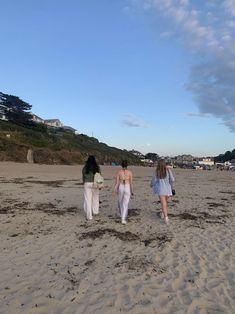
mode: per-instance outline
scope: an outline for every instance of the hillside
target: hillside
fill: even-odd
[[[15,124],[0,120],[0,161],[6,161],[27,162],[27,155],[28,149],[33,149],[34,162],[38,163],[53,164],[69,164],[84,163],[88,155],[95,155],[100,164],[115,162],[115,163],[119,164],[122,159],[127,159],[130,164],[138,164],[139,160],[136,156],[124,150],[109,146],[104,143],[99,142],[96,138],[81,134],[75,134],[69,130],[49,128],[39,125],[30,129],[15,125]]]

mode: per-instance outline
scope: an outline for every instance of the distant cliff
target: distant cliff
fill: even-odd
[[[108,146],[104,143],[99,142],[96,138],[81,134],[75,134],[69,130],[66,130],[62,128],[45,128],[45,126],[41,127],[40,124],[36,127],[30,128],[21,127],[9,122],[0,120],[0,161],[6,161],[27,162],[27,155],[30,148],[33,153],[33,159],[35,163],[52,164],[77,164],[84,163],[88,155],[95,155],[99,164],[108,164],[114,162],[119,164],[122,159],[127,159],[130,164],[140,164],[139,158],[135,156],[131,153],[117,148]]]

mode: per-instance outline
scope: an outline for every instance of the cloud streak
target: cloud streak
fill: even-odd
[[[196,117],[203,118],[208,117],[208,114],[206,113],[199,113],[201,112],[197,113],[192,113],[190,112],[185,115],[192,117]]]
[[[234,19],[235,13],[235,0],[224,0],[218,1],[204,0],[203,6],[197,7],[198,1],[178,0],[135,0],[135,3],[139,3],[145,4],[144,9],[153,10],[161,18],[165,19],[171,27],[175,30],[174,35],[181,39],[189,51],[195,56],[195,60],[203,60],[197,62],[191,67],[189,81],[185,86],[186,90],[192,93],[200,114],[209,114],[222,120],[223,124],[228,127],[231,132],[235,132],[235,23]],[[165,33],[167,34],[166,41],[170,34],[169,28]],[[165,37],[163,32],[160,36]]]
[[[122,124],[128,127],[143,128],[144,128],[148,127],[147,123],[143,121],[143,120],[139,118],[134,115],[130,114],[124,114],[122,120]]]

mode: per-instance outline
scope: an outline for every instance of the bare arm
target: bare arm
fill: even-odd
[[[119,172],[118,172],[115,179],[115,183],[113,191],[113,193],[117,193],[118,188],[119,184]]]
[[[84,185],[85,182],[85,169],[83,167],[82,172],[82,181]]]
[[[131,171],[130,172],[130,180],[129,178],[130,182],[130,186],[131,194],[133,194],[133,175]]]
[[[173,183],[175,180],[172,172],[169,168],[168,170],[169,176],[169,182],[172,188],[173,188]]]

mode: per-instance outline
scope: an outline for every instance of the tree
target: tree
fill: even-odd
[[[145,156],[146,159],[149,159],[153,161],[154,162],[158,161],[159,157],[158,154],[154,153],[147,153]]]
[[[0,92],[0,114],[1,114],[5,115],[8,121],[16,124],[22,126],[30,126],[34,125],[34,122],[30,119],[32,119],[32,115],[28,112],[32,107],[31,105],[25,102],[18,97],[16,96],[5,94]]]
[[[221,154],[217,156],[214,158],[215,162],[225,162],[230,160],[235,159],[235,149],[233,149],[232,152],[228,151],[227,151],[223,154]]]

